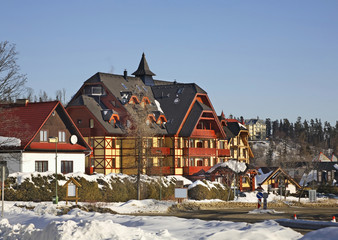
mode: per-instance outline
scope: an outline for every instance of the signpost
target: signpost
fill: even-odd
[[[265,192],[263,194],[264,201],[263,204],[263,209],[266,210],[267,208],[267,199],[269,194]]]
[[[9,171],[6,165],[7,165],[6,162],[1,162],[0,165],[1,167],[0,176],[2,184],[1,185],[1,189],[2,205],[2,210],[1,217],[3,217],[4,213],[4,183],[7,178],[8,178],[9,172]]]
[[[263,193],[262,192],[258,192],[256,195],[256,196],[258,199],[258,209],[260,209],[262,204]]]

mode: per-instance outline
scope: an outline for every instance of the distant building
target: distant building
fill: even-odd
[[[251,119],[245,120],[245,124],[249,132],[249,139],[252,140],[266,140],[266,126],[265,121],[262,120],[258,118],[256,119]]]
[[[289,192],[290,193],[296,193],[297,189],[301,188],[301,186],[289,175],[282,169],[278,167],[263,167],[258,169],[258,174],[256,177],[256,182],[258,186],[259,186],[267,192],[280,193],[280,188]]]
[[[250,158],[254,157],[253,153],[249,145],[249,132],[246,126],[242,123],[235,119],[226,119],[222,111],[222,115],[218,117],[225,132],[227,137],[228,143],[228,147],[230,150],[230,158],[238,161],[247,163],[248,165],[250,162]]]

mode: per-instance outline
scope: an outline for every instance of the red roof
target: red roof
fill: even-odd
[[[225,119],[226,122],[235,122],[239,123],[241,122],[235,119]]]
[[[0,132],[0,136],[11,137],[17,138],[21,140],[21,145],[20,149],[24,149],[28,147],[28,145],[34,138],[38,134],[41,127],[43,126],[57,106],[61,106],[72,123],[76,129],[76,127],[68,114],[59,101],[52,101],[48,102],[42,102],[22,104],[0,104],[0,119],[1,125]],[[58,143],[58,149],[63,150],[86,150],[87,148],[78,144],[74,144]],[[45,143],[36,143],[34,142],[30,144],[30,149],[35,149],[50,150],[55,149],[55,144]],[[83,140],[88,148],[90,150],[90,146]],[[79,137],[83,138],[78,130]]]
[[[34,136],[48,118],[51,113],[56,107],[60,103],[57,101],[50,102],[27,103],[27,105],[22,104],[22,105],[15,104],[7,105],[0,105],[1,109],[0,110],[0,118],[2,122],[5,122],[4,127],[0,128],[0,136],[15,137],[21,140],[21,146],[25,147]]]
[[[33,149],[44,150],[48,150],[55,151],[56,149],[56,145],[55,143],[41,142],[32,142],[30,145],[30,149],[35,150]],[[57,146],[57,150],[82,150],[82,151],[86,150],[86,148],[82,146],[77,144],[63,143],[58,143]]]

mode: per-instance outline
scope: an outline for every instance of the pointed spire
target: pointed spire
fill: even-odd
[[[139,64],[138,68],[132,75],[138,76],[142,76],[146,75],[151,76],[155,76],[155,74],[150,70],[147,62],[145,56],[145,55],[143,52],[141,60]]]
[[[225,116],[222,109],[221,118],[224,119],[225,119]]]

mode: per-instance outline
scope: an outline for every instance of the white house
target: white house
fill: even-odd
[[[85,156],[91,153],[91,148],[84,139],[63,106],[59,101],[32,103],[26,101],[20,101],[14,104],[0,104],[0,120],[1,124],[0,131],[0,165],[6,165],[10,173],[15,172],[43,172],[50,171],[54,172],[57,165],[57,173],[85,172]]]

